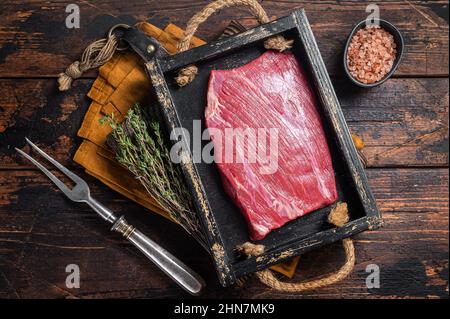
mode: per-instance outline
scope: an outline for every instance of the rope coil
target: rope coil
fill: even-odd
[[[346,278],[353,270],[355,263],[355,250],[353,242],[350,238],[347,238],[342,241],[346,257],[346,261],[342,267],[337,271],[326,276],[299,283],[293,283],[283,282],[277,279],[271,270],[267,269],[257,272],[256,275],[262,283],[276,290],[284,292],[301,292],[318,288],[334,284]],[[348,207],[346,203],[339,202],[331,211],[328,217],[328,222],[333,225],[340,227],[344,226],[349,220]],[[264,252],[264,246],[247,242],[242,245],[238,246],[237,250],[248,257],[256,257],[262,255]]]
[[[71,86],[74,80],[81,77],[84,72],[98,67],[104,64],[111,59],[118,46],[119,41],[115,35],[111,35],[110,37],[98,40],[90,44],[84,51],[80,60],[74,62],[66,69],[64,73],[60,73],[58,78],[59,88],[60,91],[67,91]]]
[[[80,60],[74,62],[62,73],[58,75],[59,91],[65,91],[69,90],[74,80],[81,77],[84,72],[101,66],[108,62],[113,56],[116,51],[126,50],[129,46],[124,46],[120,47],[120,40],[114,32],[120,29],[127,29],[131,26],[124,24],[117,24],[110,29],[106,38],[100,39],[88,45],[84,51]]]

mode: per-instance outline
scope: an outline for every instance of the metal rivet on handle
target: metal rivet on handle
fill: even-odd
[[[155,46],[153,44],[149,44],[146,49],[147,49],[147,53],[151,54],[154,53],[155,49]]]

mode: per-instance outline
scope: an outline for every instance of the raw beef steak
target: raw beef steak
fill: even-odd
[[[299,64],[294,55],[268,51],[254,61],[237,69],[212,71],[210,77],[205,117],[214,147],[215,160],[221,174],[225,190],[239,207],[247,220],[252,240],[261,240],[272,230],[280,227],[289,221],[313,211],[331,204],[338,199],[330,154],[318,110],[314,93],[309,85],[306,73]],[[230,136],[230,132],[237,128],[247,133],[239,135],[248,138],[237,141],[238,134]],[[234,141],[233,149],[227,148],[227,141]],[[256,132],[257,138],[249,138],[248,132]],[[256,157],[249,154],[256,149]]]

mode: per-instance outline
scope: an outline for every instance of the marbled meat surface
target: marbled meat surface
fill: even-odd
[[[294,219],[334,203],[337,199],[335,179],[330,153],[318,109],[318,104],[306,73],[293,54],[268,51],[257,59],[239,68],[228,70],[212,70],[210,77],[205,118],[214,146],[215,161],[221,174],[224,187],[228,194],[240,208],[248,223],[250,239],[261,240],[271,231]],[[246,137],[253,133],[257,138],[245,138],[238,142],[236,132],[230,140],[230,131],[245,133],[240,135]],[[227,148],[227,139],[235,144],[233,148]],[[256,155],[252,157],[251,152],[256,149]]]

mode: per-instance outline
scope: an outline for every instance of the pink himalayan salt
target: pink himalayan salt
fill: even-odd
[[[396,48],[396,44],[392,35],[381,27],[377,26],[367,26],[359,30],[352,38],[348,49],[347,58],[347,64],[350,74],[361,83],[370,84],[380,81],[387,74],[392,70],[397,53]]]

